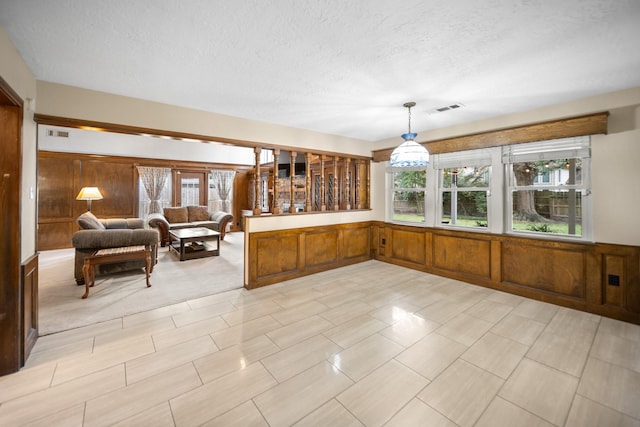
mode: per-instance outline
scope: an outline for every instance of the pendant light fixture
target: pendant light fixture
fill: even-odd
[[[416,102],[408,102],[402,105],[408,109],[408,132],[402,135],[404,142],[393,151],[390,157],[390,164],[391,168],[399,170],[425,170],[429,162],[429,152],[425,147],[415,141],[417,134],[411,132],[411,108],[415,106]]]

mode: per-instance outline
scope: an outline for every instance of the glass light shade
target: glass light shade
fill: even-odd
[[[83,187],[78,194],[76,198],[76,200],[100,200],[104,198],[97,187]]]
[[[390,166],[393,168],[418,168],[423,169],[429,164],[429,152],[425,147],[415,142],[414,138],[418,135],[414,133],[409,133],[401,136],[406,140],[393,151],[390,157]]]

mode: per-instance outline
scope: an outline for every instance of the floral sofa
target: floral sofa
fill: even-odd
[[[143,245],[149,245],[151,249],[152,264],[151,271],[157,262],[157,245],[159,241],[159,234],[157,230],[144,228],[144,220],[137,218],[120,218],[98,219],[90,212],[86,212],[77,218],[77,223],[81,229],[75,232],[72,237],[72,244],[75,249],[74,277],[78,285],[84,285],[84,278],[82,270],[85,258],[92,255],[98,249]],[[112,273],[134,269],[145,268],[146,264],[145,260],[133,260],[119,263],[99,265],[95,267],[95,275]]]
[[[184,207],[178,207],[164,208],[163,213],[154,213],[150,214],[147,220],[149,226],[159,231],[161,246],[166,246],[169,242],[169,231],[177,229],[200,227],[205,227],[220,233],[220,239],[224,240],[227,226],[233,219],[233,215],[229,213],[221,211],[210,213],[206,206],[188,206]]]

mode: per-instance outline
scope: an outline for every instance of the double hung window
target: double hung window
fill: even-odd
[[[393,221],[425,224],[425,200],[427,177],[426,170],[397,171],[390,172],[392,189],[391,190],[391,217]]]
[[[502,161],[506,167],[507,183],[506,206],[509,232],[533,233],[582,238],[589,237],[588,223],[589,209],[587,198],[589,191],[590,149],[590,137],[569,138],[505,146],[502,150]]]
[[[439,201],[438,206],[439,220],[440,224],[445,225],[468,227],[488,227],[489,221],[489,205],[491,170],[491,154],[489,149],[481,149],[433,155],[433,166],[438,172],[439,186],[438,193]]]
[[[590,137],[584,136],[438,154],[432,154],[427,171],[405,171],[389,170],[389,213],[387,217],[392,221],[437,227],[456,227],[496,233],[521,234],[552,238],[591,239],[590,166]]]

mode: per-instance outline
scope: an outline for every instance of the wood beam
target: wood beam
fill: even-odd
[[[589,115],[550,121],[498,130],[467,135],[431,141],[421,142],[431,154],[435,154],[516,144],[536,141],[607,133],[608,111]],[[373,162],[387,161],[395,147],[373,151]]]
[[[185,139],[200,141],[204,143],[214,142],[218,143],[243,147],[269,149],[274,149],[291,150],[291,146],[273,144],[263,141],[253,141],[222,137],[211,135],[196,134],[185,132],[179,132],[167,130],[103,122],[72,118],[63,117],[40,114],[34,114],[34,121],[39,124],[44,125],[56,126],[116,133],[136,135],[143,135],[166,136],[179,141]],[[313,151],[318,154],[334,155],[340,153],[318,150]],[[371,156],[366,156],[350,155],[354,158],[366,160],[371,160]]]

